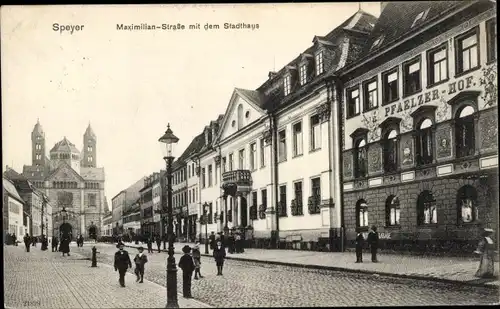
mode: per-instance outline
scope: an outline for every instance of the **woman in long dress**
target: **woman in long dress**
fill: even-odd
[[[483,278],[490,278],[494,277],[494,258],[495,250],[493,241],[491,237],[494,231],[492,229],[488,229],[484,228],[483,236],[478,245],[478,247],[475,253],[480,255],[480,262],[479,267],[475,275],[476,277]]]

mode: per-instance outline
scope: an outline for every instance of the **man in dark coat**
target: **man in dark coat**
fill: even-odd
[[[30,248],[32,241],[30,238],[29,234],[27,232],[23,239],[26,247],[26,252],[30,252]]]
[[[119,282],[121,286],[121,287],[125,287],[125,275],[126,273],[128,268],[132,268],[132,264],[128,252],[124,250],[124,244],[120,242],[116,247],[120,249],[115,253],[114,260],[114,265],[115,271],[119,271]]]
[[[159,235],[157,235],[156,238],[156,243],[158,251],[158,253],[161,253],[161,239]]]
[[[216,244],[215,241],[216,238],[214,232],[212,231],[210,236],[209,237],[209,241],[210,249],[213,250]]]
[[[61,237],[60,250],[62,252],[62,256],[65,256],[66,253],[69,257],[70,255],[70,244],[71,240],[70,236],[66,235],[64,235]]]
[[[359,230],[356,237],[355,249],[356,251],[356,263],[362,263],[362,253],[364,242],[364,237],[363,235]]]
[[[370,245],[371,253],[371,258],[374,263],[378,262],[377,258],[377,254],[379,237],[376,226],[372,226],[371,230],[368,235],[368,244]]]
[[[217,275],[222,275],[223,266],[225,257],[226,257],[226,253],[225,248],[219,240],[213,250],[213,256],[215,260],[217,268]]]
[[[148,236],[146,241],[147,243],[148,253],[153,253],[152,245],[153,241],[151,236]]]
[[[143,283],[144,272],[145,270],[145,265],[148,261],[147,257],[143,252],[144,249],[141,245],[138,249],[139,253],[135,256],[134,261],[136,265],[135,271],[136,277],[137,275],[137,280],[139,283]]]
[[[55,236],[53,236],[52,239],[52,252],[57,252],[58,248],[58,238]]]
[[[46,251],[48,248],[48,240],[46,236],[44,235],[42,235],[41,244],[41,249],[42,251]]]
[[[192,257],[190,254],[191,248],[187,245],[185,245],[182,250],[184,254],[180,259],[179,264],[179,268],[181,268],[183,272],[183,296],[186,298],[192,298],[191,291],[191,285],[192,275],[195,268],[194,262]]]

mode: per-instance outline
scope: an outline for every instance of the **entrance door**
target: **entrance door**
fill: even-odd
[[[244,227],[246,227],[248,226],[247,207],[247,201],[245,197],[241,197],[241,204],[240,225]]]

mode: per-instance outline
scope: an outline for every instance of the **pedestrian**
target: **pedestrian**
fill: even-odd
[[[231,255],[232,254],[235,252],[235,239],[233,231],[231,231],[228,237],[228,251]]]
[[[478,247],[474,253],[479,254],[480,256],[480,262],[479,267],[475,275],[476,277],[483,278],[494,278],[494,264],[495,248],[494,243],[491,237],[495,230],[489,228],[485,228],[482,234],[482,238],[479,242]]]
[[[156,236],[156,241],[158,252],[159,253],[161,253],[161,239],[159,235]]]
[[[241,247],[242,247],[241,244],[241,234],[238,232],[236,232],[235,239],[235,251],[236,253],[240,253],[242,252]]]
[[[41,245],[41,249],[42,251],[46,251],[48,248],[48,240],[46,236],[44,235],[42,235]]]
[[[53,236],[52,239],[52,252],[57,252],[58,248],[58,238],[55,236]]]
[[[226,257],[226,252],[225,248],[219,240],[213,250],[213,256],[215,260],[217,268],[217,275],[222,275],[223,266],[225,257]]]
[[[29,234],[27,232],[23,239],[25,244],[26,250],[26,252],[30,252],[30,248],[32,241],[30,238]]]
[[[37,241],[37,237],[31,237],[32,242],[32,246],[36,247]]]
[[[362,263],[363,261],[362,256],[363,252],[362,252],[364,244],[364,237],[363,235],[359,230],[356,237],[355,249],[356,253],[356,263]]]
[[[12,241],[14,246],[18,246],[17,237],[15,233],[13,233],[12,236]]]
[[[183,296],[186,298],[192,298],[191,291],[191,280],[193,272],[195,269],[195,264],[194,264],[192,256],[190,254],[191,248],[187,245],[185,245],[182,249],[182,250],[184,254],[180,259],[179,264],[179,268],[181,268],[183,273]]]
[[[372,262],[376,263],[378,262],[377,257],[378,244],[379,240],[379,236],[377,230],[377,228],[374,224],[371,228],[371,230],[368,235],[367,239],[370,246],[371,254],[371,258]]]
[[[148,236],[147,239],[147,243],[148,253],[153,253],[152,244],[153,241],[151,236]]]
[[[136,282],[143,283],[144,272],[145,270],[145,265],[148,261],[147,257],[143,252],[144,248],[140,245],[138,248],[139,253],[135,256],[134,261],[136,266],[135,271],[137,278]]]
[[[201,280],[201,278],[205,278],[201,275],[201,254],[199,246],[199,243],[196,243],[193,248],[192,253],[194,263],[195,267],[195,271],[194,278],[196,280],[198,280],[198,275]]]
[[[210,236],[209,237],[209,241],[210,249],[213,250],[216,244],[215,239],[216,238],[214,232],[212,231]]]
[[[66,235],[63,235],[61,238],[60,250],[62,253],[63,258],[64,257],[66,253],[69,257],[70,255],[70,244],[71,240],[70,236]]]
[[[119,249],[115,254],[114,261],[114,265],[115,271],[119,271],[119,282],[121,287],[125,287],[125,275],[127,271],[128,268],[132,268],[130,257],[128,253],[124,248],[124,244],[121,242],[117,244],[117,248]]]

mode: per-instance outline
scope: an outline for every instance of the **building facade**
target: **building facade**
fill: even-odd
[[[126,234],[132,239],[136,235],[141,234],[141,217],[140,198],[132,204],[130,208],[126,209],[123,214],[123,226],[124,234]]]
[[[22,242],[24,236],[28,229],[23,223],[23,216],[24,202],[21,197],[17,191],[13,182],[9,180],[4,177],[3,180],[3,228],[3,239],[5,244],[6,234],[16,234],[16,240]]]
[[[342,110],[343,212],[347,243],[352,246],[357,232],[366,232],[374,224],[379,229],[382,246],[405,250],[417,250],[472,251],[483,227],[498,227],[498,131],[497,114],[496,15],[495,4],[488,1],[437,1],[433,2],[394,2],[386,3],[366,45],[362,57],[342,72],[339,83],[343,85],[341,106]]]
[[[161,214],[157,212],[161,210],[161,199],[159,202],[157,196],[156,199],[153,199],[153,188],[156,188],[155,193],[158,193],[157,188],[160,187],[160,173],[156,172],[149,176],[144,178],[142,190],[141,188],[139,192],[140,193],[141,225],[141,234],[144,236],[150,236],[159,235],[162,233],[161,226],[161,220],[160,222]]]
[[[65,137],[50,150],[50,158],[46,157],[45,132],[38,121],[32,132],[32,162],[30,166],[24,165],[22,174],[38,189],[48,196],[50,203],[54,207],[53,212],[54,230],[61,228],[64,219],[73,236],[80,234],[86,237],[99,234],[104,212],[104,189],[105,181],[104,168],[96,168],[97,138],[89,124],[83,136],[83,142],[84,148],[82,153]],[[64,218],[61,211],[64,207],[67,213]],[[36,223],[33,228],[38,229]]]
[[[109,237],[113,236],[113,216],[112,212],[108,212],[108,213],[104,215],[103,220],[103,228],[102,226],[103,235],[101,236],[105,236]]]
[[[200,207],[200,186],[199,175],[200,171],[198,158],[196,156],[201,149],[205,144],[205,138],[203,133],[202,133],[195,137],[188,148],[192,148],[191,149],[186,156],[185,162],[186,166],[186,181],[188,217],[188,227],[190,240],[200,239],[200,220],[199,222],[200,215],[199,211]]]
[[[187,204],[187,188],[186,165],[181,155],[178,159],[173,162],[172,167],[172,189],[173,201],[174,223],[174,232],[177,236],[180,241],[185,241],[188,232],[187,225],[187,211],[188,213]]]

